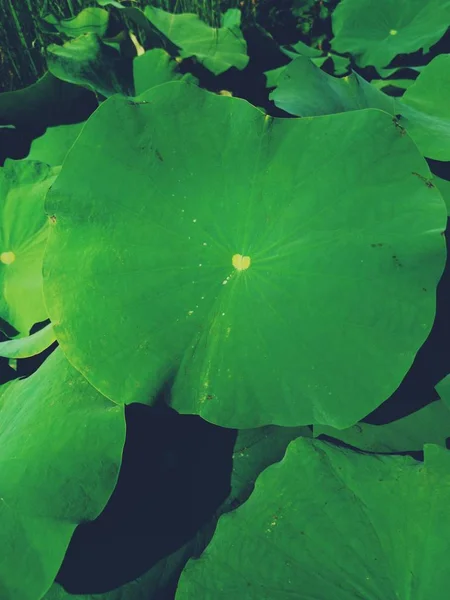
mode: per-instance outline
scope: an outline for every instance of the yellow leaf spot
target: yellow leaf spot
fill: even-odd
[[[236,269],[240,271],[248,269],[251,263],[251,260],[249,256],[243,256],[239,254],[235,254],[232,258],[232,264]]]
[[[12,264],[15,261],[16,257],[14,253],[15,252],[7,251],[9,252],[4,252],[0,254],[0,262],[1,262],[6,265]]]
[[[391,29],[389,32],[389,34],[393,36],[397,35],[398,31],[394,29]]]

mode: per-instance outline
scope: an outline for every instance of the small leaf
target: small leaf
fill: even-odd
[[[56,339],[53,328],[53,325],[50,323],[35,333],[29,336],[11,340],[0,342],[0,356],[13,359],[28,358],[36,355],[42,352],[50,346]]]

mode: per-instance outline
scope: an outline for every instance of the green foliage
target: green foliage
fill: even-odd
[[[87,519],[93,519],[101,512],[113,490],[119,469],[125,431],[123,408],[113,405],[94,389],[68,362],[59,348],[34,375],[22,381],[14,381],[0,388],[1,446],[0,456],[1,470],[0,529],[3,551],[0,567],[0,587],[2,600],[32,600],[42,597],[54,579],[76,525]]]
[[[16,329],[22,335],[27,335],[33,324],[47,319],[47,313],[42,292],[42,260],[48,233],[48,221],[43,210],[44,196],[56,178],[59,168],[52,168],[45,164],[31,161],[8,161],[0,172],[0,209],[2,216],[2,227],[0,231],[0,283],[1,287],[0,304],[0,316]]]
[[[424,156],[432,159],[444,161],[450,160],[450,111],[447,100],[447,96],[450,89],[450,54],[436,56],[422,71],[416,81],[411,80],[411,84],[401,99],[390,97],[355,73],[343,78],[336,78],[319,69],[312,61],[304,57],[299,57],[292,61],[278,76],[274,82],[277,88],[269,95],[276,105],[292,115],[303,116],[325,115],[366,108],[377,108],[395,115],[398,127],[408,133],[413,139]],[[385,84],[391,84],[390,80],[386,80]]]
[[[13,27],[27,11],[40,29],[38,49],[46,58],[47,72],[41,77],[34,46],[25,53],[34,77],[30,86],[0,95],[0,470],[0,600],[251,600],[289,598],[331,600],[447,600],[450,581],[446,561],[449,518],[450,365],[446,348],[427,361],[420,358],[442,329],[445,339],[448,307],[436,298],[447,283],[445,233],[449,208],[450,117],[448,105],[450,54],[426,53],[449,26],[450,1],[369,3],[364,0],[271,2],[161,2],[154,5],[106,0],[60,3],[15,8],[8,0]],[[106,567],[109,577],[136,547],[143,549],[136,568],[104,583],[76,571],[77,584],[70,580],[71,560],[101,560],[112,543],[117,561]],[[403,407],[399,407],[398,392],[421,360],[426,363],[429,397],[411,388]],[[115,536],[129,513],[150,512],[151,529],[120,542]],[[153,450],[136,458],[133,419],[136,407],[149,416],[138,423]],[[182,480],[185,472],[190,484],[174,505],[157,483]],[[141,459],[140,476],[159,503],[153,505],[130,477],[130,461]],[[203,496],[207,483],[220,470],[225,484],[208,505]],[[102,532],[93,547],[79,546],[86,531]],[[196,479],[190,466],[208,460],[212,469]],[[282,41],[273,34],[287,23],[294,26]],[[208,429],[203,447],[192,422]],[[161,427],[169,411],[177,426]],[[131,505],[120,504],[124,490],[131,494]],[[217,442],[226,461],[213,453]],[[19,32],[24,46],[31,31]]]
[[[200,559],[189,561],[181,577],[176,600],[217,600],[235,598],[250,600],[266,597],[290,597],[344,600],[356,600],[362,597],[389,600],[399,598],[446,598],[450,575],[446,565],[447,532],[450,527],[450,518],[447,510],[450,462],[449,451],[430,444],[425,447],[425,463],[421,464],[408,457],[370,456],[334,447],[330,444],[299,438],[290,444],[282,461],[266,469],[258,478],[254,493],[244,505],[220,519],[214,538]]]
[[[333,49],[340,53],[351,53],[358,65],[362,67],[371,65],[378,69],[385,67],[398,55],[421,50],[425,52],[444,35],[450,23],[450,0],[393,0],[341,0],[332,16],[334,38],[332,42]]]
[[[371,411],[396,389],[432,326],[435,307],[433,293],[444,267],[446,209],[439,194],[411,172],[430,177],[426,164],[409,138],[402,136],[391,117],[378,111],[345,113],[314,120],[271,119],[240,99],[216,96],[190,84],[175,82],[153,88],[138,98],[145,103],[137,106],[115,95],[89,119],[64,162],[63,170],[47,195],[46,211],[54,217],[44,267],[46,303],[59,341],[70,361],[106,396],[119,403],[152,402],[169,374],[174,378],[171,406],[181,413],[197,414],[219,426],[245,428],[273,424],[289,426],[316,423],[347,427]],[[345,342],[340,339],[342,324],[333,310],[323,311],[329,296],[339,298],[339,313],[347,314]],[[400,307],[407,297],[413,307],[403,316]],[[319,341],[322,330],[329,332],[326,348]],[[94,339],[88,332],[97,327],[105,334]],[[146,198],[131,207],[125,197]],[[112,330],[109,325],[120,312],[125,314]],[[118,133],[112,125],[118,119],[123,125]],[[299,298],[305,298],[301,313],[297,309]],[[354,155],[351,167],[346,164],[348,154]],[[273,404],[281,385],[282,397]],[[366,386],[370,374],[376,381]],[[162,210],[158,198],[166,198]],[[150,312],[145,299],[152,298]],[[276,357],[269,349],[279,348]]]

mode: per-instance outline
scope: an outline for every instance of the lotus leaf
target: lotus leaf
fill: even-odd
[[[268,466],[282,459],[289,443],[294,439],[301,436],[312,437],[312,433],[310,427],[286,427],[269,426],[260,428],[239,430],[235,444],[233,455],[233,469],[231,479],[231,493],[221,508],[221,512],[227,512],[234,509],[248,499],[253,490],[255,482],[259,474]]]
[[[12,359],[27,358],[34,356],[42,352],[50,346],[56,339],[52,324],[50,323],[38,331],[29,336],[0,342],[0,356]]]
[[[75,123],[77,124],[62,125],[48,128],[46,132],[41,136],[33,140],[27,160],[38,160],[52,166],[56,166],[61,165],[70,147],[73,143],[81,130],[84,123]]]
[[[401,99],[390,97],[355,73],[342,78],[336,78],[319,69],[307,58],[299,57],[292,61],[278,78],[276,83],[277,87],[269,96],[278,107],[293,115],[312,116],[366,108],[378,108],[397,116],[398,124],[412,137],[424,156],[437,160],[450,160],[450,114],[446,101],[447,96],[446,89],[450,92],[450,80],[449,74],[450,55],[441,55],[427,66]],[[426,91],[431,88],[435,93],[430,94]]]
[[[178,73],[178,63],[170,57],[170,56],[164,49],[156,48],[146,52],[140,56],[137,56],[133,61],[134,86],[136,95],[139,95],[152,87],[171,81],[179,79],[188,79],[195,83],[197,81],[190,73],[184,74]]]
[[[52,44],[47,47],[47,62],[49,71],[56,77],[67,82],[84,86],[101,94],[106,97],[116,93],[132,96],[134,92],[131,80],[131,71],[129,72],[127,63],[116,50],[105,43],[94,33],[86,33],[74,39],[70,40],[63,45]]]
[[[332,24],[334,36],[331,43],[334,50],[340,53],[351,53],[359,66],[364,67],[371,65],[379,70],[387,66],[399,54],[411,53],[421,49],[425,52],[443,36],[450,24],[450,0],[376,0],[342,0],[332,13]]]
[[[52,29],[71,37],[76,37],[85,33],[94,33],[101,37],[105,35],[108,27],[109,15],[108,11],[95,7],[87,7],[81,11],[74,17],[67,19],[58,19],[55,15],[49,14],[41,19],[46,23],[51,25]]]
[[[436,401],[405,417],[384,425],[373,425],[365,423],[357,424],[348,429],[340,430],[325,426],[314,426],[314,437],[324,434],[344,442],[359,449],[371,452],[387,452],[422,451],[425,443],[434,443],[446,447],[446,440],[450,435],[450,409],[441,401]]]
[[[447,562],[448,536],[450,529],[450,453],[439,446],[425,445],[425,464],[404,456],[366,455],[317,441],[299,438],[290,443],[283,461],[267,468],[259,477],[251,498],[235,511],[221,517],[212,541],[199,559],[190,559],[180,579],[175,600],[247,600],[301,598],[319,600],[430,600],[447,600],[450,581],[450,573]]]
[[[35,600],[42,597],[52,583],[62,561],[71,537],[78,523],[95,519],[103,509],[116,483],[125,436],[124,410],[103,397],[68,363],[61,350],[57,348],[32,377],[4,384],[0,389],[0,536],[2,547],[2,559],[0,563],[0,597],[4,600]]]
[[[270,424],[293,426],[318,423],[344,428],[352,425],[381,404],[398,386],[431,328],[435,312],[435,292],[445,261],[446,208],[438,191],[423,182],[431,174],[413,142],[394,125],[392,117],[380,111],[369,110],[311,119],[273,119],[241,99],[215,95],[181,81],[155,87],[139,97],[141,105],[116,96],[103,103],[87,122],[68,155],[46,201],[52,230],[46,252],[44,294],[56,335],[70,362],[99,390],[114,401],[152,403],[163,383],[173,379],[171,405],[180,412],[197,414],[220,426],[247,428]]]
[[[151,6],[146,6],[144,12],[149,21],[174,43],[180,48],[180,57],[185,58],[193,56],[206,68],[216,75],[223,73],[232,67],[242,70],[247,66],[249,59],[245,40],[240,29],[241,14],[238,9],[229,9],[222,17],[222,27],[218,29],[212,28],[204,22],[194,13],[173,14]]]
[[[450,410],[450,375],[448,375],[436,385],[435,388],[443,402],[444,402]]]
[[[402,109],[397,112],[402,112],[406,118],[405,126],[425,156],[441,161],[450,161],[450,108],[448,100],[450,93],[450,54],[443,54],[434,58],[423,70],[419,75],[414,84],[410,86],[402,97]]]
[[[433,174],[433,182],[437,187],[441,194],[446,204],[447,208],[447,213],[450,217],[450,181],[441,178]]]
[[[4,167],[0,169],[0,210],[1,216],[0,239],[0,317],[8,322],[22,335],[27,335],[33,324],[47,319],[47,313],[42,292],[42,261],[48,234],[48,220],[44,211],[44,198],[47,191],[56,178],[59,167],[52,167],[36,161],[17,161],[7,160]]]

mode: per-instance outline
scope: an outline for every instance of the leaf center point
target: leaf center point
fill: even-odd
[[[232,264],[235,268],[236,270],[240,271],[248,269],[251,263],[251,260],[249,256],[244,256],[240,254],[235,254],[232,258]]]

